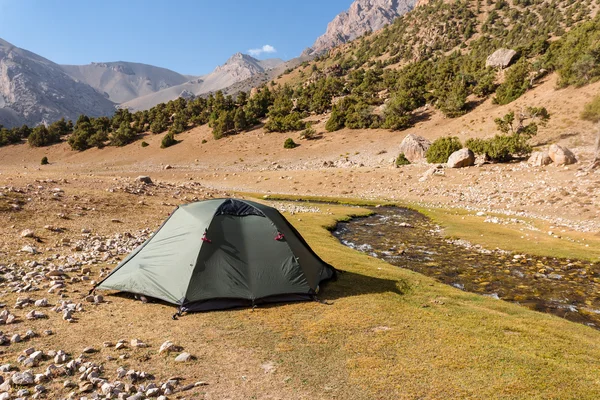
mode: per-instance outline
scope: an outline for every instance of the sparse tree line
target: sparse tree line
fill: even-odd
[[[178,143],[176,135],[197,126],[208,124],[215,139],[253,129],[266,119],[264,129],[269,132],[306,131],[308,137],[317,134],[304,120],[308,115],[331,113],[325,128],[331,132],[344,128],[357,129],[380,128],[399,130],[410,128],[419,116],[427,112],[423,107],[428,105],[437,109],[449,118],[465,115],[478,101],[491,97],[497,104],[508,104],[523,95],[545,73],[555,71],[559,73],[559,86],[586,85],[600,78],[600,16],[588,21],[592,1],[550,0],[489,0],[473,2],[463,1],[448,3],[438,0],[409,13],[376,35],[368,34],[353,42],[347,52],[324,55],[311,62],[309,73],[293,86],[264,85],[253,95],[243,92],[236,97],[226,96],[220,91],[203,98],[188,100],[181,98],[133,113],[125,109],[119,110],[111,117],[94,118],[82,115],[74,124],[63,119],[46,126],[12,128],[0,128],[0,146],[27,140],[31,146],[45,146],[65,139],[74,150],[82,151],[92,147],[122,146],[137,140],[144,131],[163,135],[162,148]],[[498,70],[484,67],[486,57],[501,46],[517,49],[517,60],[504,72],[502,83],[498,83]],[[528,133],[519,132],[519,140],[505,132],[502,138],[470,143],[496,160],[504,157],[493,146],[518,148]],[[563,36],[551,42],[550,36]],[[387,68],[395,63],[402,67]]]

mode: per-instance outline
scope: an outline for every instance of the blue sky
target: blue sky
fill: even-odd
[[[257,58],[277,57],[287,59],[297,56],[326,30],[327,23],[340,12],[349,8],[353,0],[238,0],[232,1],[204,0],[0,0],[0,37],[14,45],[31,51],[60,64],[87,64],[91,62],[126,61],[139,62],[167,68],[186,74],[198,75],[208,73],[235,53],[253,51]]]

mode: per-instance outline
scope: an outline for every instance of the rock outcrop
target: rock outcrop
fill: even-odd
[[[348,10],[337,15],[328,25],[326,32],[316,40],[312,47],[305,50],[302,55],[317,55],[326,51],[336,46],[352,40],[362,35],[367,32],[376,31],[391,23],[397,18],[412,10],[418,0],[355,0]]]
[[[415,163],[424,160],[427,151],[431,145],[431,142],[425,138],[412,134],[408,134],[403,140],[400,146],[400,150],[411,163]]]
[[[491,55],[486,59],[486,67],[503,68],[508,67],[517,53],[514,50],[501,48],[497,50]]]
[[[530,157],[528,161],[528,164],[532,166],[545,166],[550,164],[553,162],[549,155],[547,151],[539,151],[537,152],[533,152]]]
[[[75,121],[82,114],[95,117],[104,115],[109,116],[114,113],[114,103],[85,83],[77,81],[70,76],[58,65],[38,55],[20,48],[0,39],[0,124],[10,127],[26,124],[32,127],[45,122],[50,123],[64,117]]]
[[[554,144],[549,147],[548,154],[549,156],[556,165],[560,166],[573,164],[577,162],[577,160],[575,156],[568,148],[561,146],[557,144]]]
[[[447,164],[448,168],[460,168],[472,166],[475,164],[475,155],[471,150],[467,148],[463,148],[451,154],[448,160]]]

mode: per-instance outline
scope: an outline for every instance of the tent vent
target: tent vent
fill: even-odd
[[[265,217],[264,213],[259,210],[253,206],[249,204],[239,200],[233,199],[227,199],[222,203],[216,211],[214,215],[223,215],[242,216],[257,215],[255,216]]]

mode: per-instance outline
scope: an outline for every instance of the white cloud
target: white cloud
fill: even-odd
[[[259,56],[263,53],[275,53],[278,51],[272,46],[267,44],[261,47],[262,48],[249,49],[248,52],[250,55],[255,57]]]

